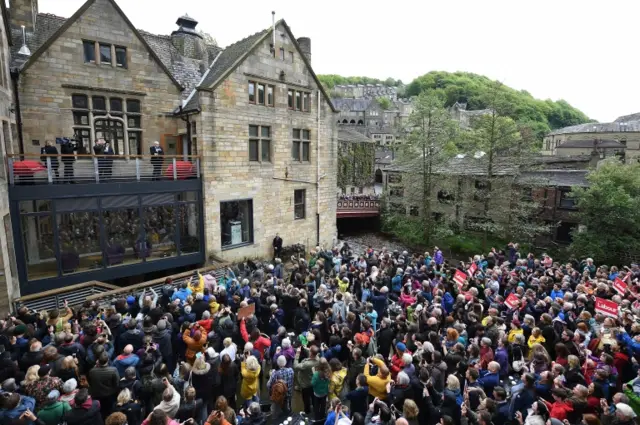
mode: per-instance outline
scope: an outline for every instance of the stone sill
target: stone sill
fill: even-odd
[[[234,249],[243,247],[250,246],[254,244],[254,242],[247,242],[243,243],[235,245],[225,246],[221,247],[221,251],[226,251]]]

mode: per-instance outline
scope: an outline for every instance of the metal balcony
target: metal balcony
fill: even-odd
[[[337,203],[337,218],[362,217],[374,217],[380,215],[380,201],[378,198],[367,196],[361,196],[356,195],[350,196],[339,197]]]
[[[143,155],[139,156],[103,155],[70,155],[8,154],[7,159],[7,165],[10,185],[31,185],[85,183],[109,183],[198,179],[201,175],[201,157],[191,155],[169,155],[159,156]]]

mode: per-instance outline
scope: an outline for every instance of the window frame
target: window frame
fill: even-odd
[[[254,217],[253,198],[246,198],[244,199],[236,199],[221,201],[219,206],[220,210],[220,229],[221,235],[220,242],[221,250],[228,250],[251,245],[255,243],[255,238],[254,229],[255,231]],[[233,203],[240,203],[243,202],[247,202],[248,208],[249,216],[247,224],[248,224],[248,241],[233,245],[223,245],[223,240],[222,236],[223,230],[222,204]]]
[[[302,220],[306,219],[306,189],[294,189],[294,220]],[[300,217],[297,213],[297,209],[302,206],[302,213]],[[300,203],[297,198],[300,193],[302,196]]]
[[[311,130],[299,128],[294,128],[291,133],[292,137],[292,155],[291,157],[293,161],[301,163],[310,163],[311,153],[310,149],[311,139]],[[307,159],[304,154],[305,150],[306,145]],[[294,152],[297,152],[297,155],[294,155]],[[296,131],[298,134],[296,138]]]
[[[84,63],[92,64],[96,64],[96,41],[86,40],[82,40],[83,45],[83,49]],[[88,60],[87,57],[87,47],[88,47],[91,46],[91,50],[93,58]]]
[[[114,44],[115,62],[115,67],[118,68],[124,69],[128,69],[128,55],[127,48],[123,46],[115,45]],[[123,64],[119,64],[118,59],[118,51],[120,50],[124,51],[124,60]]]
[[[98,50],[100,58],[100,65],[108,65],[113,67],[113,55],[112,46],[114,45],[103,43],[98,43]],[[109,61],[103,61],[102,58],[102,49],[103,47],[108,48],[109,56]]]
[[[311,92],[289,88],[287,89],[288,101],[288,109],[303,112],[311,112]],[[305,99],[307,99],[307,103],[305,105]]]
[[[283,47],[280,47],[279,50],[279,60],[284,61],[286,61],[286,57],[285,50]]]
[[[275,105],[275,85],[261,82],[254,80],[248,80],[248,103],[251,104],[263,106],[274,107]],[[260,87],[262,87],[262,103],[260,100]],[[252,87],[253,89],[253,95],[252,94]],[[253,96],[253,100],[250,98]]]
[[[256,93],[257,83],[254,81],[250,80],[248,83],[248,102],[251,104],[256,104],[256,97],[257,99]]]
[[[258,125],[250,124],[248,127],[248,161],[251,163],[272,163],[272,153],[273,143],[272,145],[273,138],[272,127],[265,125]],[[257,143],[257,159],[252,159],[251,148],[252,143]],[[264,152],[263,145],[268,142],[268,159],[264,160]],[[251,130],[253,126],[257,131],[255,136],[251,136]],[[263,136],[263,129],[268,129],[268,136]]]

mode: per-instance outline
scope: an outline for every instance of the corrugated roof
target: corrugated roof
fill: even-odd
[[[358,132],[352,129],[340,126],[338,130],[338,142],[361,143],[375,143],[373,140]]]

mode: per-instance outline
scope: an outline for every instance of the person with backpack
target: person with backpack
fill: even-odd
[[[278,356],[276,361],[277,365],[277,369],[272,371],[269,379],[267,383],[267,388],[270,394],[270,398],[273,402],[272,407],[272,417],[278,417],[280,413],[286,413],[291,411],[291,404],[293,393],[293,382],[294,374],[293,369],[287,366],[287,358],[283,355]],[[282,411],[278,413],[278,407]]]

